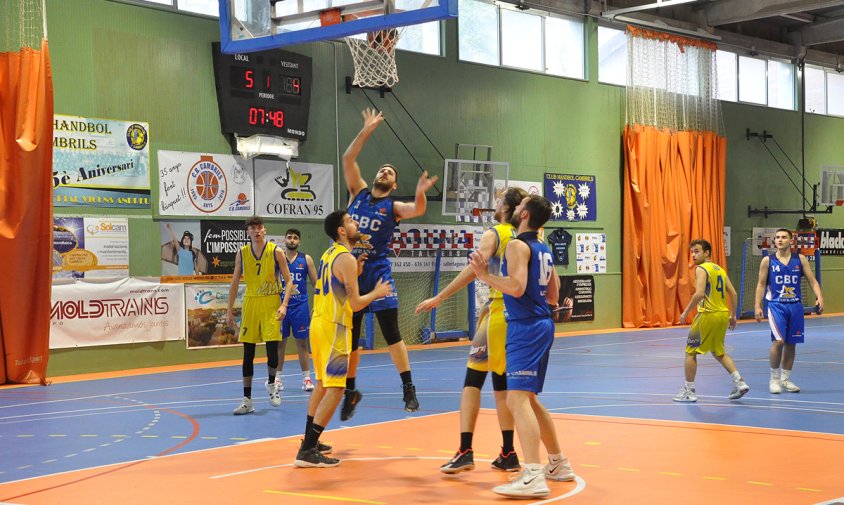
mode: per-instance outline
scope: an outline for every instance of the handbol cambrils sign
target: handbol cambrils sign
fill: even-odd
[[[149,149],[149,125],[142,122],[55,115],[53,139],[53,201],[55,206],[64,207],[74,206],[89,207],[150,208]]]

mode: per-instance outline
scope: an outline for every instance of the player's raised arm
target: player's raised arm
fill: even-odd
[[[764,315],[762,307],[762,300],[764,296],[768,281],[768,273],[770,261],[770,257],[766,256],[760,261],[760,266],[755,296],[754,313],[756,321],[760,321],[763,319]]]
[[[429,177],[428,172],[424,171],[418,180],[415,195],[415,199],[413,203],[405,202],[395,202],[394,209],[397,220],[408,219],[421,216],[425,214],[427,206],[427,200],[426,193],[438,180],[438,176]]]
[[[367,187],[367,184],[362,177],[360,168],[357,162],[357,158],[369,137],[380,124],[383,120],[382,112],[378,112],[374,109],[367,108],[362,112],[363,122],[363,126],[359,133],[348,147],[343,156],[343,164],[344,176],[350,195],[350,199],[355,197],[359,192]]]

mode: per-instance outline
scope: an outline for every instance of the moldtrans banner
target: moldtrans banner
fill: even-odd
[[[53,206],[67,207],[150,208],[149,145],[149,124],[142,122],[55,115],[53,134]]]
[[[173,340],[185,339],[184,291],[182,285],[171,285],[130,278],[110,282],[78,281],[66,284],[54,284],[52,290],[50,349]]]

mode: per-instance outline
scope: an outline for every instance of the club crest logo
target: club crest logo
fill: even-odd
[[[224,204],[227,193],[227,182],[225,173],[219,164],[215,162],[212,156],[201,156],[199,161],[190,168],[187,179],[188,194],[191,202],[199,211],[206,213],[214,213]]]

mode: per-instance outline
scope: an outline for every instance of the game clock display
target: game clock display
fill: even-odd
[[[244,54],[221,54],[219,43],[213,43],[212,47],[216,85],[222,132],[248,136],[255,134],[263,134],[305,140],[307,132],[312,73],[312,61],[309,57],[278,49]]]

